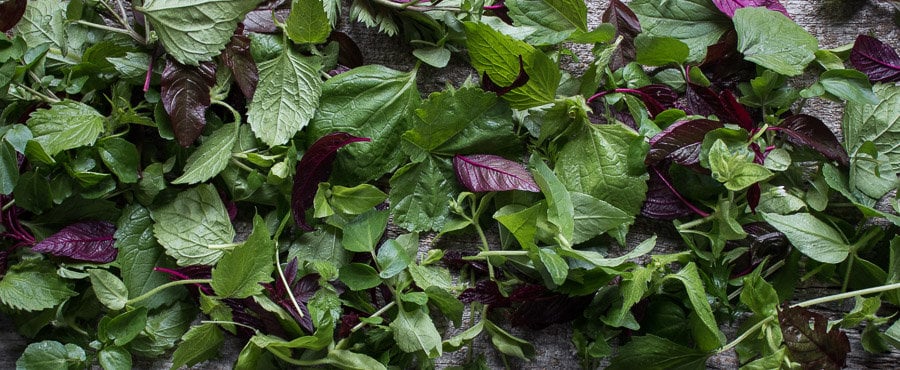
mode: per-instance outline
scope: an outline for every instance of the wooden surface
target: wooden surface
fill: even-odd
[[[871,34],[896,47],[900,47],[900,30],[894,23],[894,10],[886,1],[794,0],[782,0],[794,20],[817,37],[823,49],[852,43],[858,34]],[[511,330],[514,334],[532,342],[537,350],[537,358],[529,362],[511,362],[512,368],[541,369],[577,369],[578,365],[574,348],[570,340],[571,330],[567,325],[558,325],[539,331]],[[343,24],[342,29],[353,37],[361,47],[367,62],[387,65],[399,69],[408,69],[415,62],[408,49],[399,38],[389,38],[377,34],[359,24]],[[455,56],[450,66],[442,70],[424,67],[420,74],[419,86],[423,93],[440,90],[448,83],[457,83],[474,73],[459,56]],[[848,362],[849,368],[868,369],[882,368],[893,369],[900,368],[900,351],[895,350],[886,354],[874,355],[866,353],[861,347],[857,330],[848,330],[852,348]],[[14,363],[27,344],[15,331],[7,317],[0,313],[0,370],[15,368]],[[633,240],[642,240],[654,233],[660,236],[659,248],[653,253],[662,253],[678,250],[677,236],[670,224],[641,220],[633,229]],[[816,102],[806,107],[806,111],[819,117],[835,129],[839,126],[841,112],[838,105],[822,102]],[[230,367],[242,345],[233,339],[226,342],[221,358],[197,365],[195,369],[218,369]],[[483,336],[474,345],[476,352],[485,354],[492,368],[502,367],[502,363],[491,348],[490,344]],[[709,368],[724,369],[738,368],[733,352],[711,358],[707,363]],[[819,312],[833,318],[852,308],[852,302],[816,307]],[[598,24],[607,1],[587,0],[589,8],[589,23]],[[797,300],[834,293],[820,286],[809,285],[801,288],[797,295]],[[447,354],[436,361],[439,368],[460,364],[465,355],[465,351]],[[441,246],[451,246],[455,248],[477,248],[475,239],[455,238],[442,241]],[[136,368],[168,368],[171,364],[163,358],[156,361],[135,363]],[[722,328],[729,339],[735,338],[738,322]],[[582,69],[583,65],[569,61],[566,67],[574,72]],[[589,50],[576,48],[575,51],[583,55]],[[451,335],[461,329],[451,329],[447,335]],[[431,247],[430,243],[424,243],[423,248]]]

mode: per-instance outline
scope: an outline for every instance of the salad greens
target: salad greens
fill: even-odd
[[[470,350],[477,338],[488,338],[505,362],[532,359],[542,350],[513,334],[512,326],[537,330],[556,324],[570,324],[578,361],[584,368],[703,368],[711,356],[733,351],[744,368],[843,368],[851,348],[845,330],[862,327],[861,344],[869,352],[895,351],[900,345],[900,244],[898,211],[900,56],[892,44],[864,34],[844,48],[822,49],[777,0],[611,1],[598,26],[589,27],[587,4],[579,0],[238,0],[0,0],[0,310],[30,342],[16,362],[17,368],[131,368],[137,358],[170,358],[174,369],[212,359],[231,335],[244,346],[232,366],[239,369],[323,366],[346,369],[431,368],[441,355],[470,348],[463,366],[488,366]],[[348,20],[406,40],[418,62],[408,71],[366,63],[355,40],[338,30]],[[476,75],[423,97],[418,85],[426,68],[439,71],[453,61],[467,61]],[[838,135],[817,116],[800,113],[812,98],[846,104]],[[680,239],[676,249],[657,249],[658,235],[640,236],[631,229],[646,219],[663,220]],[[794,290],[813,279],[841,293],[799,301]],[[849,313],[828,317],[808,309],[816,305],[852,299],[857,303]],[[559,68],[575,47],[591,50],[579,72]],[[478,250],[451,248],[440,240],[458,234],[478,242]],[[720,328],[740,326],[734,339]]]

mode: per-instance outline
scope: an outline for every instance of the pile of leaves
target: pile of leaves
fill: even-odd
[[[841,368],[851,347],[843,329],[861,327],[863,348],[880,353],[900,345],[900,326],[893,314],[900,303],[900,206],[895,196],[900,168],[900,56],[892,46],[865,34],[843,48],[822,49],[777,0],[611,0],[598,27],[589,29],[583,0],[242,0],[0,0],[0,309],[31,342],[16,362],[19,368],[129,368],[136,357],[171,356],[174,369],[216,357],[226,336],[236,336],[244,346],[233,366],[239,369],[321,365],[345,369],[428,368],[444,353],[470,348],[465,366],[485,366],[485,357],[470,350],[473,339],[486,336],[503,357],[532,358],[540,351],[509,332],[514,325],[536,330],[555,324],[571,325],[579,359],[586,369],[608,362],[612,368],[703,368],[708,357],[734,349],[745,368]],[[334,28],[345,22],[360,22],[408,42],[418,64],[404,71],[364,62],[357,42]],[[477,74],[468,80],[423,97],[418,71],[443,69],[452,60],[467,61]],[[647,219],[664,220],[682,240],[674,253],[655,252],[656,235],[639,241],[629,228]],[[798,112],[813,98],[846,104],[839,137],[817,117]],[[798,284],[812,280],[831,285],[843,293],[798,302],[793,296]],[[480,239],[483,250],[442,249],[436,241],[448,233]],[[854,298],[857,305],[841,317],[823,317],[806,307]],[[559,69],[576,45],[591,50],[578,73]],[[740,324],[740,335],[730,341],[719,328]],[[404,233],[385,233],[390,223]]]

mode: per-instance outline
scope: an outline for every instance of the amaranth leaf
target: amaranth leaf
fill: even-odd
[[[791,360],[798,362],[806,369],[842,369],[846,364],[847,355],[851,350],[848,338],[839,328],[835,327],[828,329],[828,319],[821,314],[815,313],[801,307],[790,307],[785,302],[778,312],[778,316],[785,344],[790,352]]]
[[[453,164],[456,176],[460,183],[472,192],[480,192],[518,190],[537,192],[541,191],[528,170],[521,163],[509,160],[499,156],[483,154],[477,154],[468,156],[454,155]]]
[[[797,114],[787,118],[778,126],[771,127],[770,129],[785,134],[787,140],[794,144],[809,147],[817,151],[827,158],[838,162],[843,165],[849,165],[849,157],[846,151],[832,131],[818,118],[803,114]]]
[[[216,64],[209,62],[201,63],[197,66],[187,66],[167,58],[167,62],[162,74],[160,91],[163,105],[170,118],[175,137],[179,144],[186,147],[192,144],[201,134],[206,124],[205,113],[210,104],[210,90],[216,82]]]
[[[724,127],[721,122],[704,119],[675,122],[650,140],[650,149],[645,159],[645,164],[652,166],[667,158],[671,158],[677,163],[685,165],[695,164],[699,162],[699,157],[697,151],[707,133],[713,130]]]
[[[649,36],[664,36],[673,37],[680,40],[689,46],[690,50],[688,61],[703,61],[707,47],[716,43],[722,34],[732,27],[727,17],[721,14],[709,0],[691,0],[671,1],[643,0],[633,0],[628,4],[637,16],[645,34]]]
[[[118,250],[114,247],[115,241],[113,236],[117,228],[111,223],[103,221],[83,221],[65,227],[58,232],[41,241],[33,247],[32,251],[51,254],[56,256],[71,258],[77,260],[101,263],[107,263],[115,260]]]
[[[877,82],[893,82],[900,81],[900,55],[889,45],[873,37],[865,35],[859,35],[855,41],[851,51],[849,59],[854,68],[864,73],[869,76],[870,80]]]
[[[27,4],[27,0],[10,0],[0,4],[0,14],[4,14],[4,16],[0,18],[0,32],[4,32],[8,31],[17,24],[22,17],[26,9]]]
[[[239,126],[235,121],[224,125],[204,140],[200,147],[189,156],[185,165],[184,172],[181,176],[171,182],[174,184],[193,184],[206,181],[214,177],[227,167],[232,155],[232,148],[237,140],[239,132]]]
[[[758,65],[787,76],[795,76],[801,74],[807,65],[815,59],[814,53],[818,50],[818,40],[782,13],[762,8],[743,8],[736,10],[733,19],[738,41],[738,50],[744,54],[745,59]]]
[[[234,78],[245,98],[251,99],[256,91],[259,80],[259,74],[257,66],[250,52],[251,41],[247,36],[241,35],[233,35],[231,41],[223,51],[221,55],[223,63],[231,70]]]
[[[718,9],[730,17],[733,17],[736,10],[741,8],[750,7],[764,7],[768,9],[780,12],[789,18],[790,16],[784,6],[777,0],[712,0]]]
[[[616,29],[616,37],[622,37],[622,41],[616,49],[609,64],[610,68],[614,70],[621,68],[630,61],[634,60],[636,55],[634,44],[634,40],[637,35],[641,33],[641,25],[635,13],[626,5],[620,0],[611,0],[607,9],[602,16],[601,21],[613,25]]]

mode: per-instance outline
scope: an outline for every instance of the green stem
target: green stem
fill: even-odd
[[[369,318],[379,317],[396,305],[396,301],[390,301],[378,310],[369,316]],[[342,339],[333,347],[336,349],[343,349],[349,344],[348,337]],[[365,322],[361,322],[351,328],[350,332],[353,333],[365,327],[366,323]]]
[[[482,248],[483,252],[479,253],[479,255],[482,253],[490,252],[490,247],[486,236],[477,219],[471,221],[478,234],[480,239],[482,243]],[[490,280],[494,280],[495,276],[494,268],[490,261],[491,260],[487,260],[488,270]]]
[[[15,205],[15,199],[11,199],[7,204],[3,205],[1,210],[3,211],[7,211],[10,208]]]
[[[269,352],[273,354],[277,357],[283,361],[293,365],[301,366],[306,367],[316,367],[325,364],[324,359],[312,360],[305,360],[295,359],[290,356],[285,354],[278,350],[270,350]]]
[[[136,41],[141,44],[146,44],[146,40],[144,38],[133,31],[128,29],[118,28],[94,23],[81,20],[78,20],[73,23],[88,27],[126,35],[130,37]]]
[[[841,292],[846,292],[851,274],[853,265],[856,255],[855,251],[852,251],[849,256],[847,265],[842,285]]]
[[[20,88],[37,97],[42,101],[51,104],[60,102],[60,99],[46,95],[35,90],[25,85],[20,84],[16,84],[16,88]]]
[[[293,291],[282,270],[278,248],[275,248],[275,256],[276,264],[275,266],[279,276],[292,303],[298,314],[302,319],[305,315],[299,305],[297,300],[293,293]]]
[[[711,215],[706,217],[705,217],[688,222],[677,226],[677,229],[680,231],[694,228],[695,227],[703,224],[710,221],[715,217]]]
[[[485,259],[492,256],[502,256],[506,257],[517,256],[527,256],[529,252],[525,251],[518,251],[496,250],[489,251],[483,251],[473,256],[463,257],[464,260],[480,260]]]
[[[233,243],[217,244],[207,245],[206,247],[210,249],[217,250],[232,250],[237,247],[243,244],[242,242],[237,242],[239,243]]]
[[[198,284],[209,284],[213,281],[210,279],[186,279],[184,280],[179,280],[160,285],[144,294],[140,296],[131,299],[126,302],[127,305],[132,305],[136,303],[146,299],[170,287],[185,285]]]
[[[227,325],[231,325],[240,326],[254,331],[258,331],[256,328],[248,325],[231,321],[206,320],[202,321],[201,320],[201,324],[210,324]]]
[[[716,351],[717,354],[723,353],[728,351],[735,347],[744,340],[754,334],[758,330],[766,324],[774,320],[777,317],[773,315],[768,317],[754,325],[732,341]]]

